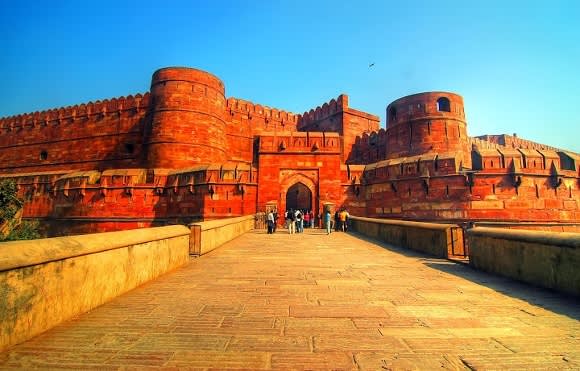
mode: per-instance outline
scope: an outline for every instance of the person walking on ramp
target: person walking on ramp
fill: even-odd
[[[289,216],[288,225],[289,234],[294,234],[296,231],[296,218],[295,213],[293,209],[290,209],[288,212],[288,218]]]
[[[272,211],[270,210],[267,215],[267,232],[268,234],[272,234],[274,230],[274,215]]]
[[[324,221],[326,228],[327,235],[329,235],[331,232],[331,217],[330,210],[327,209],[324,213]]]

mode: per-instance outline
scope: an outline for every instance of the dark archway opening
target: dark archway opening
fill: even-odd
[[[440,97],[437,101],[437,110],[440,111],[447,112],[451,112],[450,107],[450,102],[448,98],[444,97]]]
[[[312,210],[312,193],[308,187],[301,182],[295,184],[289,188],[286,194],[286,209],[293,209]]]

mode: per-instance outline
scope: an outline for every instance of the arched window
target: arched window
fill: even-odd
[[[437,101],[437,111],[451,112],[450,107],[450,102],[448,98],[444,97],[440,97]]]

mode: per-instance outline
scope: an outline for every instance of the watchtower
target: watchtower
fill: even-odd
[[[387,116],[387,158],[394,158],[420,155],[426,153],[442,153],[451,152],[464,155],[464,159],[469,162],[468,150],[468,140],[463,102],[463,98],[459,95],[447,92],[425,92],[404,97],[396,100],[387,106],[386,112]]]
[[[157,70],[153,75],[151,84],[152,114],[151,126],[147,142],[147,163],[148,167],[167,168],[184,168],[196,164],[222,163],[226,161],[226,124],[224,119],[226,103],[224,85],[218,78],[211,74],[197,69],[178,67],[170,67]]]

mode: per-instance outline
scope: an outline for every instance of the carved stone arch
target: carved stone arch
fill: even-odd
[[[302,173],[294,173],[288,175],[281,180],[280,185],[280,204],[284,210],[287,208],[286,201],[287,201],[288,191],[294,186],[298,184],[302,184],[305,188],[309,190],[311,199],[310,204],[311,209],[316,213],[318,209],[318,200],[317,183],[317,179],[308,176]]]
[[[295,173],[287,176],[281,180],[281,189],[284,193],[293,185],[297,183],[303,183],[313,194],[316,190],[316,179],[312,179],[312,178],[302,173]]]

